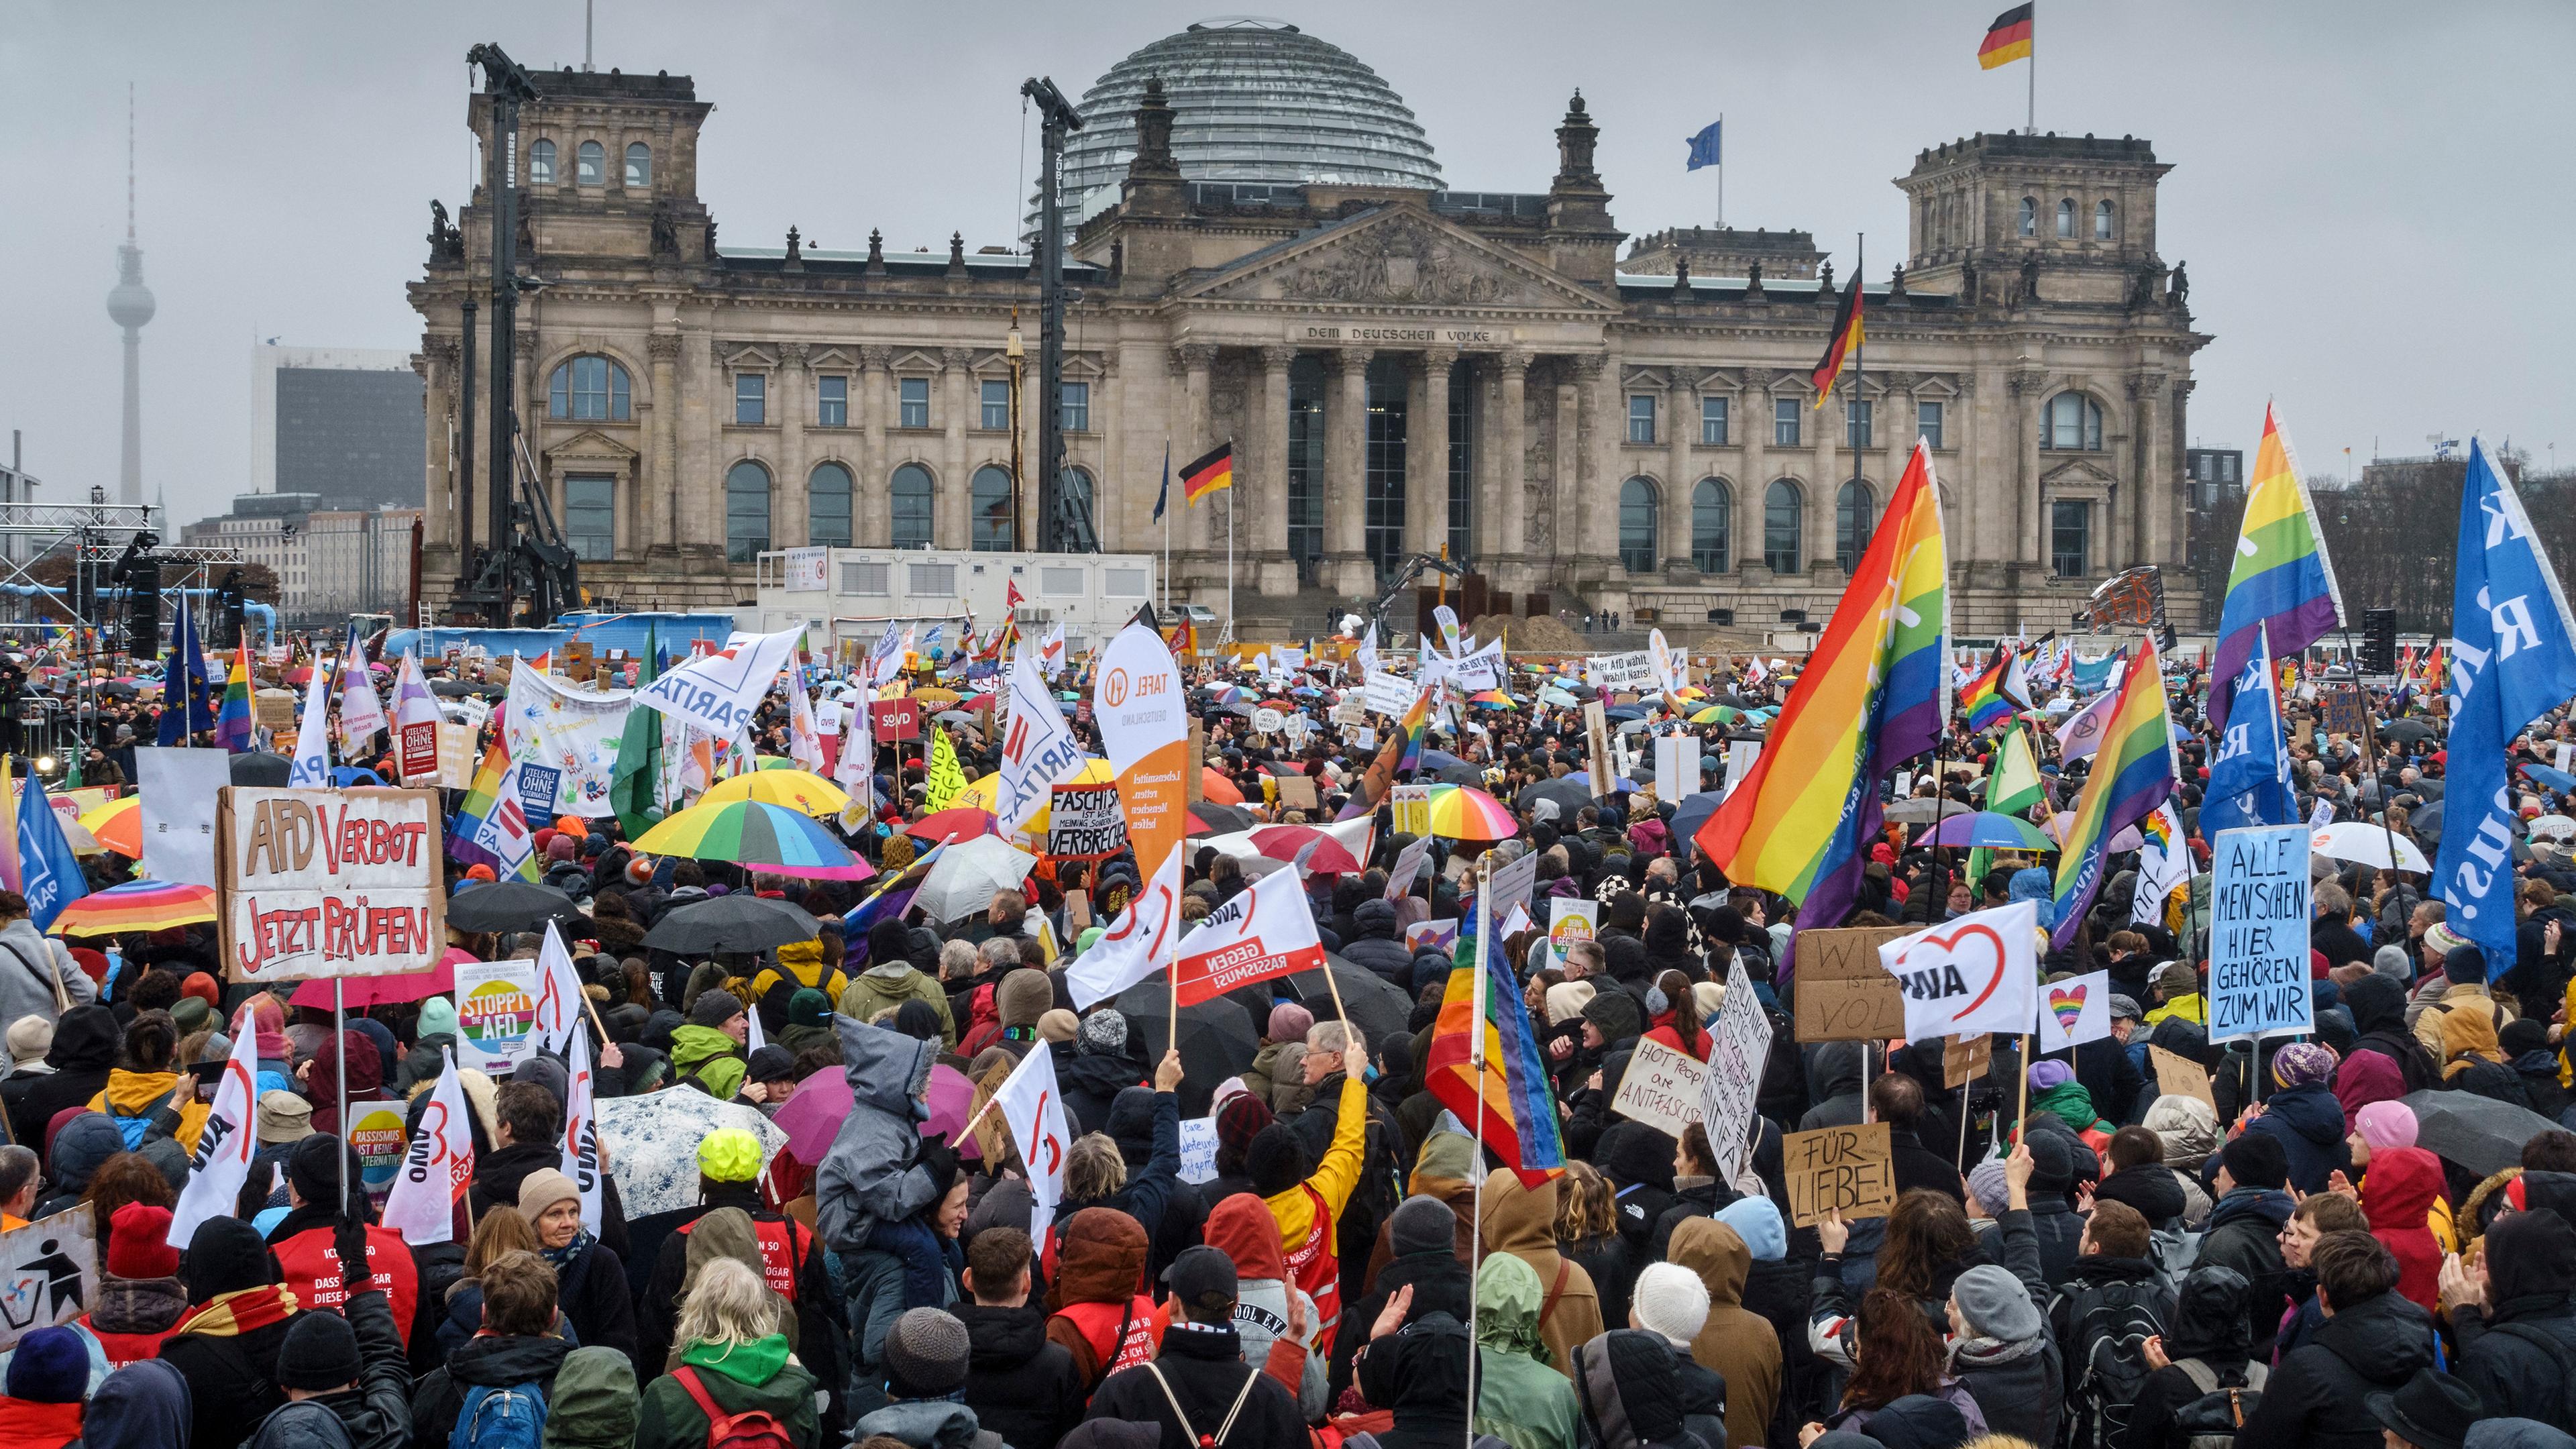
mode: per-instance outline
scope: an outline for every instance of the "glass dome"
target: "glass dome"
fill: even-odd
[[[1287,184],[1318,182],[1441,189],[1443,181],[1433,150],[1409,106],[1369,67],[1339,48],[1278,20],[1230,19],[1199,23],[1140,49],[1122,60],[1085,93],[1078,104],[1086,125],[1069,139],[1064,160],[1064,192],[1069,227],[1114,204],[1136,145],[1135,115],[1148,79],[1159,76],[1174,114],[1173,149],[1182,172],[1190,180]],[[1027,229],[1037,230],[1033,208]]]

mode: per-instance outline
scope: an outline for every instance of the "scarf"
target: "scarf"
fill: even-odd
[[[1963,1369],[1982,1369],[1998,1366],[2041,1351],[2049,1341],[2044,1334],[2026,1340],[2008,1341],[1982,1336],[1975,1336],[1954,1341],[1950,1346],[1948,1359],[1950,1372],[1954,1375]]]
[[[265,1284],[218,1295],[183,1318],[174,1332],[201,1334],[214,1337],[237,1337],[282,1321],[298,1311],[299,1303],[293,1291],[281,1285]]]
[[[540,1255],[556,1270],[559,1280],[582,1257],[590,1243],[594,1240],[587,1230],[577,1230],[575,1236],[562,1248],[539,1248]]]

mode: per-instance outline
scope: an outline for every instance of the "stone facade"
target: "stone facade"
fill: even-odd
[[[1231,438],[1236,487],[1169,518],[1175,596],[1223,599],[1229,518],[1240,609],[1367,595],[1410,553],[1448,551],[1513,599],[1682,621],[1823,618],[1844,587],[1837,527],[1854,514],[1864,542],[1922,430],[1934,431],[1962,635],[2060,623],[2099,579],[2126,566],[2182,562],[2184,408],[2196,349],[2183,279],[2156,256],[2154,196],[2165,169],[2144,141],[1984,135],[1922,152],[1904,178],[1911,230],[1903,267],[1868,287],[1866,366],[1818,410],[1808,380],[1844,287],[1802,234],[1671,230],[1647,239],[1625,264],[1581,97],[1563,115],[1554,180],[1543,195],[1330,185],[1246,186],[1188,180],[1170,154],[1173,114],[1155,86],[1136,115],[1139,146],[1119,199],[1073,236],[1066,379],[1083,391],[1065,436],[1105,549],[1160,553],[1166,530],[1151,517],[1164,470]],[[721,606],[751,597],[752,549],[831,541],[952,548],[1009,540],[1011,428],[987,408],[986,384],[1007,381],[1014,308],[1034,353],[1035,280],[1026,254],[919,250],[724,246],[696,193],[696,137],[710,109],[686,77],[547,73],[522,122],[524,255],[548,285],[521,304],[517,382],[528,446],[558,519],[582,520],[585,586],[627,608]],[[478,192],[413,285],[428,398],[425,592],[442,602],[460,570],[453,473],[463,303],[486,294],[487,210]],[[1844,502],[1856,466],[1843,404],[1869,404],[1859,508]],[[1036,456],[1034,405],[1020,417],[1020,453]],[[1020,488],[1024,538],[1038,490]]]

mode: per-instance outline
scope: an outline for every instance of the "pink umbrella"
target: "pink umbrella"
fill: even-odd
[[[841,1122],[853,1109],[852,1094],[844,1071],[821,1071],[802,1081],[772,1120],[788,1135],[787,1150],[803,1163],[819,1164],[829,1149]],[[981,1153],[971,1138],[958,1143],[955,1139],[965,1123],[973,1098],[973,1086],[963,1073],[943,1063],[933,1066],[926,1094],[930,1117],[920,1130],[925,1137],[943,1134],[958,1147],[961,1157],[975,1160]]]
[[[1290,825],[1261,828],[1250,832],[1250,843],[1262,856],[1295,865],[1310,873],[1358,873],[1362,867],[1336,839],[1312,827]]]
[[[434,995],[454,992],[453,961],[443,960],[437,967],[421,972],[344,978],[344,1001],[347,1010],[354,1013],[379,1005],[409,1003]],[[290,998],[290,1005],[328,1010],[334,1005],[332,981],[328,978],[313,978],[301,983]]]

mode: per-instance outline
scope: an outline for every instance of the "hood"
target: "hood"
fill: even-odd
[[[2096,1186],[2095,1195],[2098,1200],[2118,1201],[2136,1210],[2152,1225],[2166,1223],[2186,1211],[2187,1201],[2180,1180],[2161,1162],[2145,1162],[2117,1170],[2106,1177]]]
[[[1279,1224],[1262,1199],[1247,1193],[1236,1193],[1219,1202],[1209,1213],[1203,1231],[1203,1241],[1233,1260],[1240,1280],[1286,1279]]]
[[[54,1036],[44,1062],[56,1071],[105,1071],[115,1066],[122,1033],[112,1012],[103,1006],[81,1006],[62,1014],[56,1024]]]
[[[1732,1229],[1744,1241],[1753,1260],[1761,1262],[1779,1262],[1785,1260],[1788,1246],[1785,1220],[1776,1203],[1766,1196],[1752,1196],[1740,1199],[1717,1212],[1714,1219]]]
[[[1742,1289],[1751,1269],[1752,1255],[1743,1238],[1734,1229],[1713,1218],[1689,1218],[1674,1227],[1667,1255],[1669,1260],[1698,1274],[1707,1288],[1712,1306],[1740,1306]]]
[[[640,1403],[633,1365],[622,1350],[595,1346],[573,1350],[565,1358],[551,1386],[543,1443],[547,1449],[631,1449],[638,1424]]]
[[[1596,1163],[1618,1188],[1643,1184],[1667,1192],[1672,1190],[1674,1174],[1674,1138],[1643,1122],[1620,1122],[1604,1132],[1595,1150]]]
[[[1438,1185],[1472,1182],[1475,1161],[1475,1142],[1465,1134],[1436,1129],[1426,1137],[1407,1186],[1409,1195],[1442,1195]]]
[[[2164,1147],[2164,1160],[2167,1167],[2186,1172],[2196,1171],[2219,1146],[2218,1125],[2213,1107],[2195,1097],[2168,1094],[2158,1097],[2144,1116],[2142,1125],[2157,1134]]]
[[[381,1057],[374,1043],[363,1033],[346,1029],[336,1038],[326,1036],[314,1054],[306,1091],[318,1104],[335,1101],[344,1062],[347,1088],[352,1096],[378,1090],[382,1082]]]
[[[178,1084],[177,1072],[138,1072],[119,1067],[110,1070],[101,1100],[122,1116],[145,1116],[159,1103],[168,1099]]]
[[[1489,1176],[1484,1187],[1480,1228],[1486,1252],[1511,1252],[1526,1258],[1553,1258],[1556,1252],[1553,1224],[1556,1211],[1559,1180],[1546,1180],[1534,1188],[1524,1185],[1515,1173],[1498,1171]]]
[[[943,1399],[894,1402],[861,1418],[854,1427],[853,1443],[878,1435],[890,1436],[916,1449],[970,1449],[978,1437],[979,1424],[974,1411],[959,1401]]]
[[[2263,1218],[2275,1232],[2287,1221],[2296,1206],[2287,1193],[2279,1190],[2240,1187],[2219,1200],[2206,1222],[2205,1231],[2213,1231],[2224,1223],[2248,1216]]]
[[[2398,984],[2375,972],[2355,981],[2343,990],[2342,1000],[2353,1016],[2357,1035],[2380,1031],[2401,1034],[2408,1032],[2404,1015],[2405,991]]]
[[[1075,1213],[1060,1232],[1057,1276],[1047,1295],[1051,1309],[1082,1302],[1124,1302],[1145,1290],[1145,1270],[1149,1254],[1149,1240],[1135,1217],[1110,1208],[1087,1208]]]
[[[1946,1398],[1918,1394],[1901,1397],[1869,1416],[1866,1436],[1889,1449],[1939,1449],[1965,1443],[1969,1436],[1963,1412]]]
[[[1397,919],[1395,905],[1380,897],[1363,902],[1353,913],[1353,922],[1360,936],[1365,939],[1396,939]]]
[[[2504,1058],[2493,1021],[2485,1010],[2445,1010],[2439,1018],[2446,1077],[2459,1069],[2458,1060],[2464,1053],[2492,1063],[2502,1063]]]
[[[1811,1097],[1817,1102],[1859,1091],[1864,1076],[1865,1044],[1857,1041],[1835,1041],[1823,1044],[1816,1051],[1809,1068]]]
[[[1057,1061],[1059,1084],[1066,1091],[1086,1091],[1097,1097],[1113,1100],[1124,1090],[1138,1085],[1142,1073],[1139,1065],[1122,1055],[1085,1054],[1074,1056],[1069,1060],[1059,1057]],[[935,1049],[938,1044],[931,1041],[925,1045]]]
[[[1117,1144],[1131,1172],[1141,1168],[1151,1157],[1156,1094],[1149,1086],[1129,1086],[1115,1093],[1104,1130]]]
[[[85,1110],[68,1121],[56,1135],[50,1154],[52,1192],[67,1195],[84,1193],[94,1173],[111,1157],[128,1149],[119,1128],[106,1114]]]
[[[2229,1267],[2209,1265],[2192,1269],[2179,1284],[2172,1325],[2167,1333],[2169,1353],[2176,1359],[2191,1357],[2229,1362],[2245,1360],[2250,1351],[2249,1317],[2250,1287],[2245,1277]]]
[[[2396,1100],[2407,1094],[2402,1071],[2395,1059],[2377,1050],[2358,1049],[2345,1056],[2334,1074],[2332,1092],[2343,1110],[2348,1127],[2357,1125],[2357,1115],[2362,1108],[2375,1102]]]
[[[776,1379],[792,1357],[785,1334],[774,1332],[752,1341],[718,1343],[702,1340],[692,1341],[681,1355],[682,1364],[720,1374],[748,1387],[759,1388]]]
[[[1538,1320],[1544,1304],[1544,1290],[1533,1267],[1510,1252],[1490,1255],[1474,1277],[1476,1340],[1486,1348],[1524,1354],[1543,1364],[1551,1364],[1551,1356],[1539,1332]]]
[[[173,1365],[157,1359],[146,1359],[109,1375],[98,1387],[85,1408],[82,1425],[84,1442],[115,1446],[119,1449],[185,1449],[192,1424],[191,1394],[186,1381]]]
[[[2332,1150],[2348,1133],[2341,1103],[2321,1081],[2273,1092],[2264,1102],[2266,1117],[2279,1117],[2300,1137],[2322,1149]]]
[[[315,1399],[282,1405],[261,1422],[250,1441],[251,1449],[342,1449],[351,1443],[349,1432],[333,1409]]]
[[[2435,1200],[2445,1188],[2445,1172],[2437,1156],[2421,1148],[2404,1147],[2373,1151],[2361,1189],[2361,1203],[2374,1228],[2383,1230],[2423,1228]]]
[[[564,1339],[550,1336],[474,1336],[447,1356],[453,1381],[466,1386],[504,1387],[549,1378],[559,1370],[572,1348]]]
[[[2576,1437],[2535,1420],[2519,1418],[2488,1418],[2472,1423],[2464,1441],[2465,1449],[2576,1449]]]
[[[2487,1236],[2486,1259],[2490,1276],[2490,1296],[2496,1309],[2525,1297],[2559,1301],[2576,1288],[2576,1229],[2552,1209],[2511,1213],[2498,1220]],[[2378,1169],[2378,1158],[2375,1153],[2372,1168],[2374,1177]]]
[[[718,1259],[731,1258],[765,1277],[762,1252],[751,1215],[740,1207],[725,1207],[709,1211],[697,1219],[684,1236],[686,1241],[682,1293],[695,1284],[704,1266]]]
[[[937,1040],[926,1041],[838,1016],[834,1023],[854,1100],[905,1121],[913,1120],[915,1102],[922,1100],[941,1045]]]
[[[1000,1372],[1017,1368],[1039,1354],[1046,1344],[1045,1330],[1047,1315],[1043,1308],[1033,1305],[1011,1308],[960,1302],[948,1310],[967,1327],[972,1369],[985,1372]]]
[[[2433,1362],[2433,1336],[2429,1312],[2392,1290],[2348,1308],[2340,1308],[2318,1327],[2312,1342],[2327,1349],[2367,1380],[2386,1389],[2400,1384]]]

